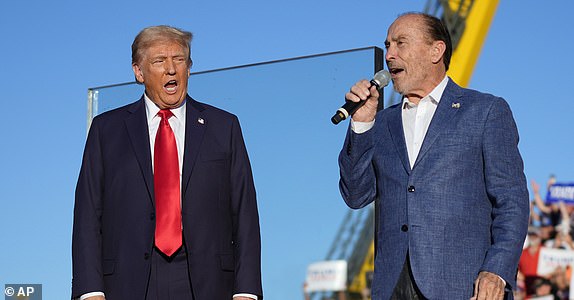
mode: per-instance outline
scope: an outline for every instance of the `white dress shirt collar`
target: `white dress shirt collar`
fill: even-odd
[[[437,105],[438,105],[446,87],[448,83],[448,76],[445,76],[441,82],[426,96],[422,99],[429,97],[431,101]],[[405,95],[403,98],[403,106],[402,104],[403,109],[410,108],[416,106],[413,102],[409,101],[407,97]]]
[[[160,109],[144,92],[144,97],[145,101],[147,118],[148,124],[150,124],[152,119],[157,116],[157,112],[158,113]],[[174,109],[170,109],[170,110],[178,120],[185,120],[184,115],[185,114],[186,100],[184,99],[183,103],[178,107]]]

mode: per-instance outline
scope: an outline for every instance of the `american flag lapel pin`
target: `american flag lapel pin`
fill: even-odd
[[[457,109],[460,108],[460,103],[456,102],[451,104],[453,105],[450,107],[455,108]]]
[[[206,124],[205,123],[204,119],[200,117],[197,119],[197,122],[202,125]]]

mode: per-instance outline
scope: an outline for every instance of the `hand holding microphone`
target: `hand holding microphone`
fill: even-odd
[[[335,114],[331,119],[331,120],[335,125],[352,115],[355,121],[364,122],[369,122],[373,120],[377,111],[379,91],[391,81],[391,77],[389,72],[385,70],[381,70],[375,74],[374,78],[370,81],[364,80],[357,82],[345,96],[346,102]]]

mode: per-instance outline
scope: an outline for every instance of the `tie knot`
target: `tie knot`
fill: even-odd
[[[168,109],[161,109],[157,114],[161,119],[162,120],[168,120],[174,114]]]

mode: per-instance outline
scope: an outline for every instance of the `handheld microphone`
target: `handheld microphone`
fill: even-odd
[[[367,100],[363,100],[358,102],[349,101],[347,100],[345,104],[340,108],[339,108],[335,114],[331,119],[332,123],[336,125],[342,121],[346,119],[358,110]],[[369,82],[380,90],[384,87],[388,85],[391,80],[391,76],[389,72],[383,69],[375,74],[373,79]]]

